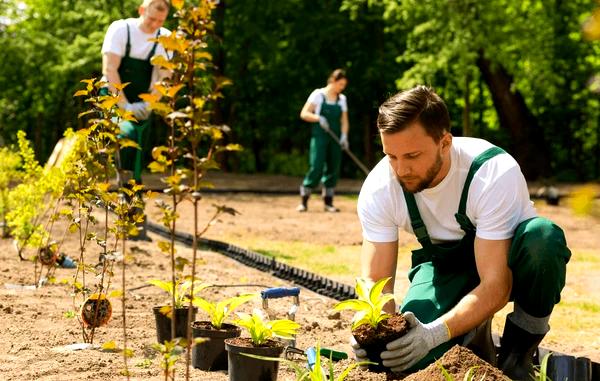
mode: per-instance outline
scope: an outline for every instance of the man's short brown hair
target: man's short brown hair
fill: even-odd
[[[144,0],[141,6],[147,9],[152,8],[158,11],[165,12],[163,11],[168,11],[170,6],[170,0]]]
[[[446,105],[440,96],[430,87],[420,85],[411,89],[398,93],[387,100],[380,106],[377,121],[377,126],[380,132],[389,134],[401,131],[405,129],[415,122],[419,122],[424,128],[429,136],[433,138],[436,143],[443,137],[444,133],[450,131],[450,118]]]

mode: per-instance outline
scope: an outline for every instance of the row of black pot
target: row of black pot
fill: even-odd
[[[206,321],[195,321],[191,325],[193,338],[203,338],[208,339],[193,346],[192,353],[192,366],[200,370],[211,371],[227,370],[231,381],[276,381],[279,362],[259,359],[246,356],[245,354],[249,354],[267,357],[279,357],[285,348],[281,343],[272,341],[273,346],[255,347],[251,344],[250,339],[240,338],[241,331],[239,327],[229,324],[223,324],[222,329],[216,330],[212,327],[211,323]],[[153,308],[156,323],[157,341],[161,343],[171,340],[171,319],[160,312],[160,307]],[[187,336],[188,308],[175,308],[176,328],[176,337],[183,337]],[[192,314],[194,320],[195,320],[196,309]]]

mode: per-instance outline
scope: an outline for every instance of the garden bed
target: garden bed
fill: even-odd
[[[67,351],[64,346],[82,341],[78,323],[70,316],[74,310],[69,287],[59,284],[47,285],[37,290],[18,287],[33,283],[33,264],[19,261],[9,240],[0,240],[0,327],[0,380],[63,380],[68,379],[97,380],[118,378],[123,366],[122,356],[118,353],[95,350]],[[206,236],[217,239],[236,237],[241,240],[252,238],[257,246],[262,241],[265,245],[274,240],[294,241],[295,236],[319,245],[347,248],[348,252],[327,254],[337,262],[343,261],[336,255],[347,255],[351,268],[357,264],[351,256],[359,254],[360,230],[354,212],[355,199],[340,197],[339,204],[343,212],[338,214],[325,214],[321,210],[298,216],[293,210],[297,197],[272,197],[228,195],[207,195],[203,201],[206,208],[213,202],[233,204],[243,214],[234,219],[228,216]],[[552,331],[542,345],[560,352],[587,356],[596,361],[600,361],[600,344],[593,325],[587,326],[588,319],[597,319],[597,294],[599,257],[597,249],[597,220],[574,218],[565,207],[556,208],[540,207],[542,214],[548,216],[551,212],[565,230],[575,252],[562,301],[551,321]],[[156,341],[152,307],[165,301],[164,291],[147,285],[147,280],[167,277],[170,260],[156,248],[157,236],[152,235],[154,242],[131,242],[131,260],[128,271],[127,322],[130,348],[134,350],[134,357],[130,359],[129,368],[135,379],[162,380],[158,354],[150,346]],[[335,301],[302,289],[296,321],[303,325],[296,346],[304,349],[319,342],[322,346],[349,351],[348,339],[350,312],[329,313]],[[200,281],[224,285],[253,284],[268,286],[289,286],[285,282],[240,264],[219,254],[202,251],[201,257],[205,263],[198,268]],[[114,340],[117,346],[122,345],[121,306],[118,298],[113,304],[112,318],[108,325],[97,330],[94,342],[100,345]],[[230,297],[238,293],[260,291],[261,287],[224,287],[205,289],[202,295],[208,298]],[[193,380],[228,380],[224,372],[209,373],[193,369]],[[369,374],[357,369],[348,380],[385,380],[385,375]],[[291,300],[281,299],[270,303],[282,318],[290,305]],[[75,239],[69,237],[62,250],[74,256],[77,251]],[[58,269],[55,274],[58,281],[71,278],[74,270]],[[341,272],[332,278],[352,284],[353,274]],[[283,364],[280,369],[280,380],[293,379],[291,371]],[[177,246],[179,254],[188,257],[192,254],[189,248]],[[259,299],[240,310],[245,311],[261,305]],[[91,249],[87,255],[89,261],[97,260],[98,254]],[[182,208],[182,230],[186,228],[187,211]],[[118,270],[111,289],[120,289]],[[183,379],[183,361],[178,364],[178,379]],[[403,280],[399,279],[397,290],[402,291]],[[292,259],[295,252],[282,252]],[[411,237],[401,236],[408,243]],[[199,311],[198,318],[206,317]],[[294,229],[287,225],[295,222]]]

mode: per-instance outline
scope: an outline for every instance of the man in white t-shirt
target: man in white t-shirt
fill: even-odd
[[[526,380],[533,371],[532,360],[533,353],[549,329],[548,321],[553,307],[558,301],[565,281],[566,265],[570,256],[562,230],[551,222],[537,216],[529,197],[526,182],[517,162],[501,149],[484,140],[472,138],[452,138],[449,115],[443,100],[430,88],[419,86],[389,98],[380,108],[377,123],[386,157],[372,170],[362,187],[358,202],[358,213],[363,231],[362,276],[373,281],[391,276],[386,291],[393,293],[398,251],[398,228],[414,234],[423,248],[413,251],[411,269],[409,273],[410,286],[400,308],[412,328],[406,335],[387,344],[387,350],[379,354],[369,354],[370,358],[380,355],[383,365],[395,371],[414,371],[432,362],[455,344],[467,344],[475,330],[483,325],[511,299],[515,302],[514,310],[507,318],[497,365],[512,379]],[[368,354],[352,340],[356,358],[364,358]],[[479,354],[494,362],[496,357],[488,352]],[[387,306],[391,313],[396,306]]]
[[[109,84],[109,89],[114,92],[114,84],[130,82],[121,94],[119,106],[124,109],[132,112],[139,123],[123,122],[121,126],[121,134],[135,141],[143,148],[148,134],[150,111],[147,103],[140,98],[139,94],[152,92],[152,85],[169,74],[151,63],[152,57],[159,55],[167,57],[165,48],[152,39],[170,34],[169,30],[162,27],[169,13],[169,0],[144,0],[138,9],[139,17],[119,20],[112,23],[107,30],[102,48],[103,63],[102,68],[104,78]],[[141,183],[142,152],[138,149],[129,148],[121,151],[121,168],[133,171],[135,180]]]

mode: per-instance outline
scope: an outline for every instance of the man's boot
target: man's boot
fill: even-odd
[[[328,212],[332,212],[334,213],[339,212],[339,209],[334,206],[333,203],[333,196],[325,196],[323,197],[324,201],[324,211]]]
[[[302,196],[301,197],[301,202],[296,208],[297,211],[300,212],[306,212],[308,209],[307,205],[309,197],[308,195],[304,195]]]
[[[501,339],[501,346],[498,361],[498,366],[511,380],[520,381],[527,381],[531,380],[534,374],[533,361],[533,356],[537,349],[545,334],[532,334],[514,324],[508,317],[506,321],[503,335]]]
[[[489,318],[469,333],[463,344],[469,349],[475,353],[476,355],[490,364],[496,366],[497,355],[491,332],[492,318]]]

